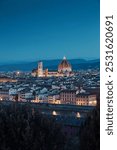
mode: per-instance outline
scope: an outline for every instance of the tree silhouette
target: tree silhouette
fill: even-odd
[[[28,105],[22,105],[15,104],[15,108],[13,105],[7,106],[1,106],[0,109],[0,150],[62,150],[64,149],[65,139],[65,138],[61,130],[62,129],[60,125],[56,123],[55,122],[54,120],[46,117],[39,114],[38,110],[34,109],[32,114],[32,108]]]
[[[100,148],[100,110],[99,108],[95,108],[97,109],[92,111],[94,112],[91,112],[86,121],[84,125],[82,127],[81,125],[80,134],[80,150],[99,150]]]

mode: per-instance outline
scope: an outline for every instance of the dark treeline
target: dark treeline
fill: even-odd
[[[98,106],[96,109],[91,112],[88,116],[86,121],[85,122],[81,127],[79,135],[80,141],[80,150],[100,150],[100,110]]]
[[[46,117],[39,115],[39,113],[38,111],[33,109],[29,106],[27,105],[23,106],[19,105],[14,105],[10,106],[1,106],[0,109],[0,150],[62,150],[64,146],[65,138],[61,130],[61,126],[55,123],[55,121],[51,119],[47,119]]]
[[[99,150],[99,137],[100,139],[99,130],[99,111],[98,109],[92,112],[89,116],[87,120],[82,126],[80,130],[76,136],[72,136],[72,137],[68,139],[63,132],[63,125],[56,123],[55,119],[53,118],[49,118],[40,114],[38,109],[34,109],[29,105],[22,105],[13,103],[15,104],[11,105],[4,105],[0,104],[0,150],[90,150]]]

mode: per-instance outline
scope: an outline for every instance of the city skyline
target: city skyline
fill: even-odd
[[[68,0],[56,0],[56,2],[53,0],[46,1],[48,0],[41,1],[43,0],[26,1],[28,0],[18,2],[20,1],[15,2],[14,0],[9,1],[7,0],[5,1],[0,1],[0,44],[0,62],[8,62],[13,61],[11,62],[22,61],[28,61],[48,59],[61,59],[65,55],[68,59],[79,58],[85,58],[92,59],[99,58],[99,33],[99,23],[100,25],[99,18],[99,1],[89,0],[85,1],[73,0],[74,1]]]

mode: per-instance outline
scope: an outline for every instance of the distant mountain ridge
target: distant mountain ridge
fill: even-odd
[[[95,68],[100,67],[100,59],[89,60],[81,59],[71,59],[67,60],[71,63],[73,69],[76,70],[82,69]],[[32,62],[19,64],[14,64],[4,65],[0,65],[0,71],[18,71],[16,70],[25,71],[31,71],[36,68],[37,68],[38,61],[36,61]],[[55,59],[51,60],[39,60],[43,62],[44,69],[47,68],[50,70],[57,70],[58,68],[58,66],[62,60],[60,59]]]

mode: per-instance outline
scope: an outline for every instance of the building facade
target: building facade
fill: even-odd
[[[32,72],[32,76],[35,77],[49,77],[56,76],[54,77],[65,76],[72,76],[73,75],[72,68],[71,64],[70,64],[66,58],[65,56],[58,66],[58,71],[48,71],[48,68],[44,70],[43,69],[43,62],[39,62],[38,64],[38,68],[37,69],[33,69]]]
[[[43,62],[39,62],[38,64],[37,77],[43,77]]]
[[[72,66],[71,65],[67,60],[65,56],[59,65],[58,68],[58,72],[61,73],[68,73],[72,72]]]
[[[6,77],[0,77],[0,83],[3,82],[3,83],[10,82],[15,82],[13,83],[17,82],[17,80]]]
[[[81,94],[77,94],[76,99],[76,105],[90,106],[96,106],[97,104],[96,95],[89,94],[87,93],[79,93]]]
[[[9,89],[5,89],[1,88],[3,89],[0,88],[0,101],[5,100],[9,100]]]
[[[60,92],[60,100],[61,104],[71,104],[75,105],[90,106],[96,106],[97,104],[97,102],[96,95],[93,95],[89,93],[79,93],[78,95],[76,90],[64,90]]]
[[[61,104],[76,104],[76,90],[64,90],[60,92],[60,98]]]

